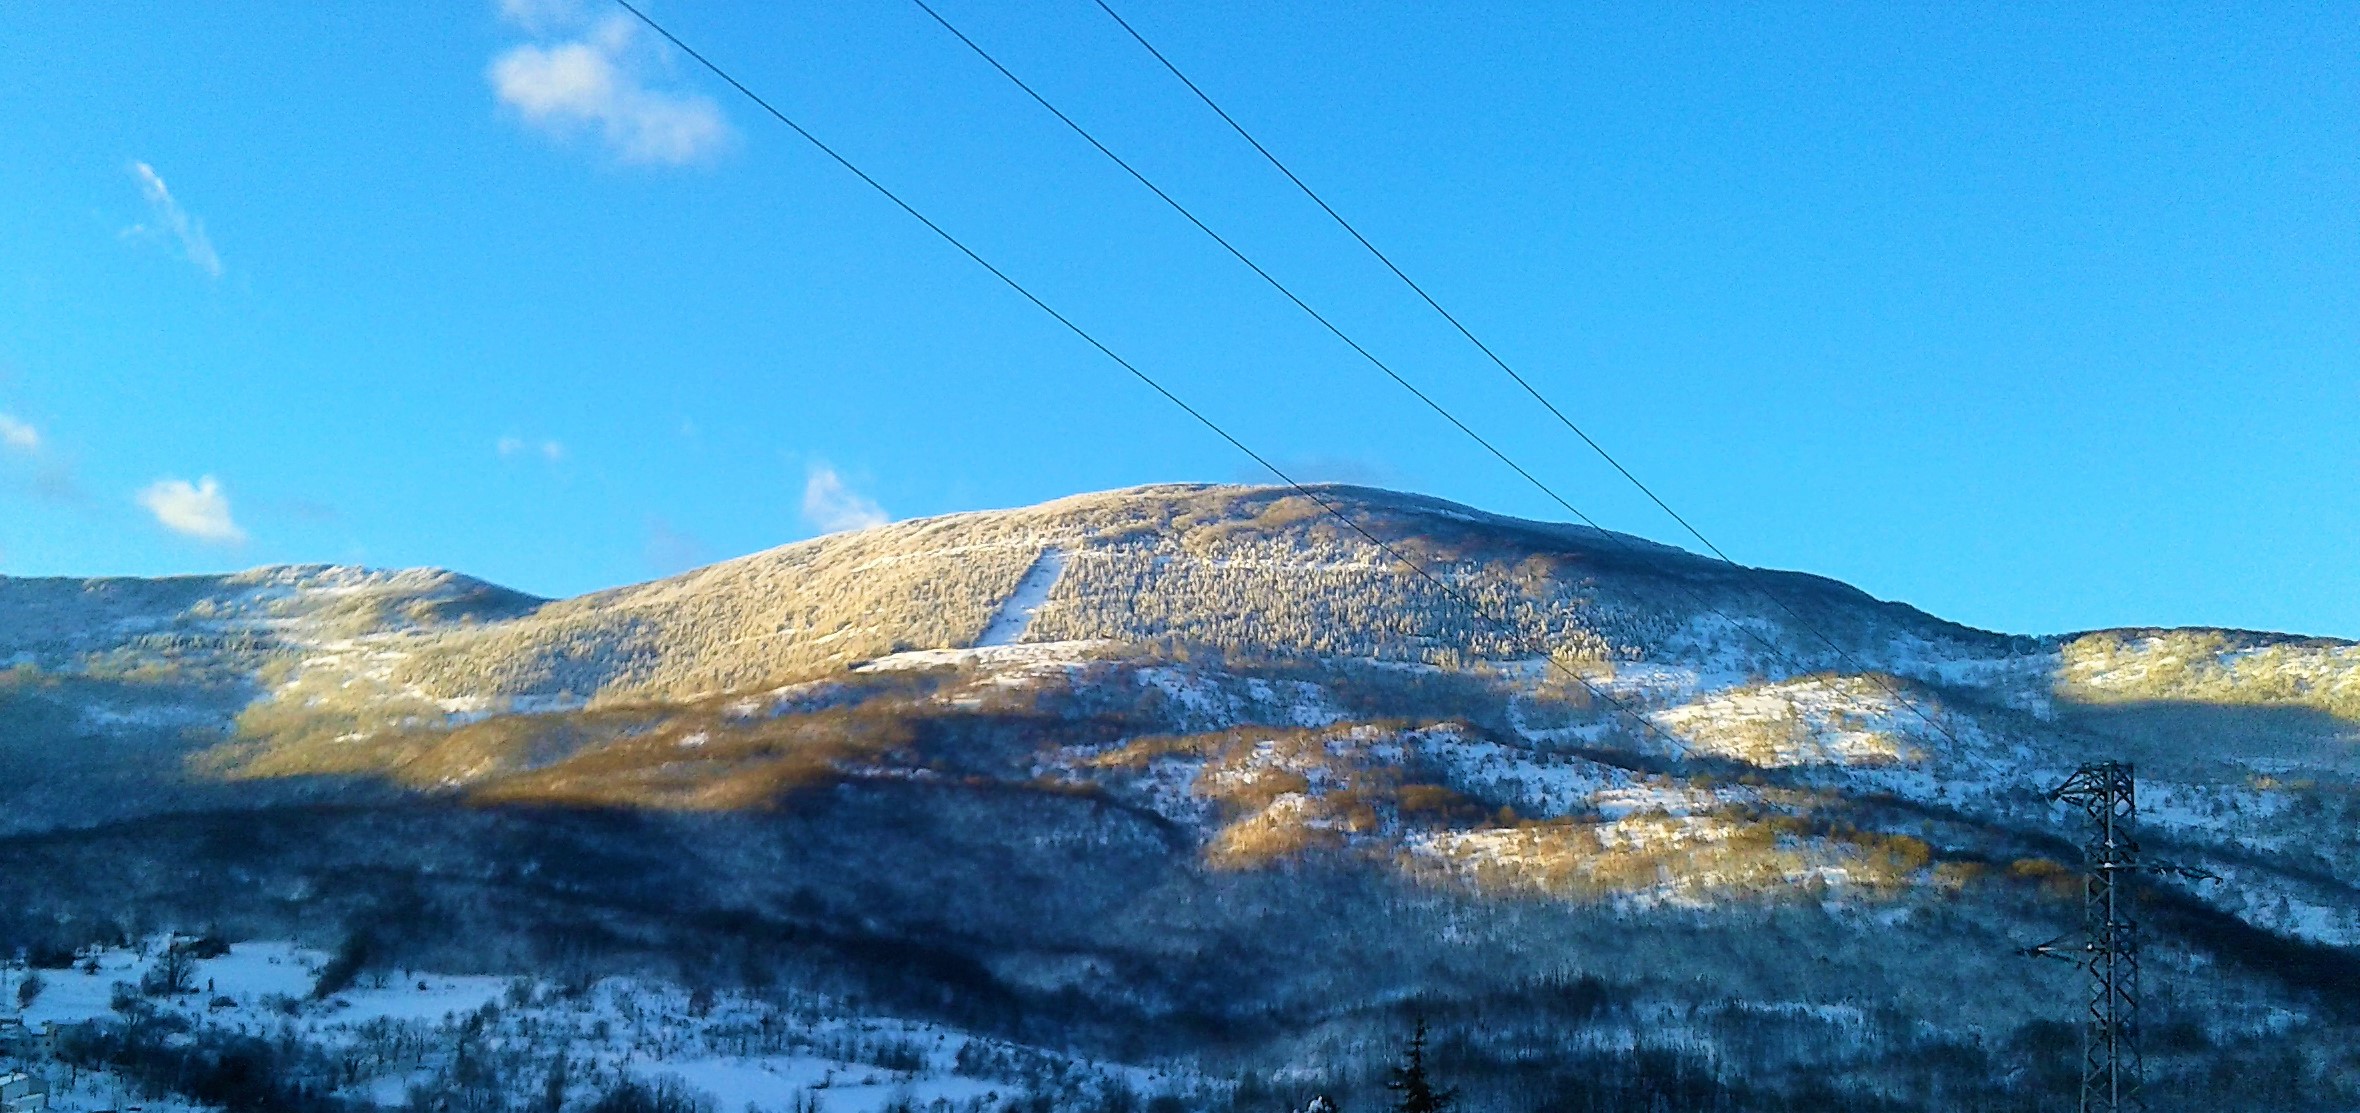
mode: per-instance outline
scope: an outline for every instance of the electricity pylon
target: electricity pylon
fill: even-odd
[[[2133,914],[2129,876],[2142,871],[2218,880],[2204,870],[2142,861],[2136,837],[2137,804],[2133,765],[2124,762],[2084,764],[2048,795],[2050,800],[2080,806],[2090,826],[2083,848],[2085,868],[2082,937],[2078,946],[2067,943],[2073,933],[2024,950],[2023,954],[2062,958],[2083,968],[2089,977],[2088,1013],[2085,1018],[2080,1106],[2082,1113],[2140,1113],[2146,1109],[2143,1093],[2143,1063],[2139,1039],[2139,929]]]

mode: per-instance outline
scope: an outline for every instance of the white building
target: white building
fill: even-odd
[[[44,1085],[21,1072],[0,1074],[0,1113],[38,1113],[48,1108],[49,1096]]]

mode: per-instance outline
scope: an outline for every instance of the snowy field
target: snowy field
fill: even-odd
[[[511,1094],[543,1094],[554,1070],[571,1096],[590,1099],[624,1081],[675,1081],[719,1110],[881,1113],[887,1109],[974,1113],[1043,1089],[1070,1096],[1124,1090],[1134,1095],[1201,1090],[1205,1080],[1086,1060],[974,1036],[937,1024],[855,1014],[826,999],[800,993],[757,998],[612,977],[569,989],[541,979],[372,969],[325,997],[314,994],[332,956],[283,942],[240,942],[218,957],[189,959],[185,993],[142,992],[162,963],[163,937],[140,946],[85,952],[70,969],[8,969],[1,999],[13,1006],[27,976],[40,984],[23,1009],[0,1010],[35,1032],[160,1022],[184,1033],[168,1038],[186,1045],[206,1036],[245,1036],[303,1044],[327,1065],[344,1097],[384,1106],[404,1106],[415,1088],[440,1092],[453,1084],[453,1065],[473,1058],[476,1079],[488,1073]],[[53,1108],[77,1112],[141,1107],[148,1113],[192,1108],[118,1075],[37,1057],[20,1065],[48,1083]]]

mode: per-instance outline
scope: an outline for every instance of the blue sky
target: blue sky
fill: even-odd
[[[1820,572],[1972,624],[2033,633],[2122,624],[2223,624],[2360,637],[2360,126],[2359,30],[2340,6],[1925,7],[1201,4],[1117,8],[1661,494],[1741,561]],[[161,574],[304,560],[452,567],[545,595],[628,582],[866,521],[1001,506],[1147,481],[1253,479],[1251,466],[705,75],[598,4],[6,6],[0,25],[0,574]],[[1270,454],[1317,477],[1378,481],[1537,518],[1563,513],[1368,368],[1032,105],[911,6],[880,0],[790,5],[661,0],[654,14],[1038,291]],[[1678,543],[1676,529],[1416,303],[1084,0],[1015,5],[942,0],[941,11],[1377,351],[1607,525]]]

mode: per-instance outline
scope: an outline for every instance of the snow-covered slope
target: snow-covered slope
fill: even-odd
[[[651,583],[546,603],[443,572],[301,568],[157,581],[0,581],[0,819],[0,865],[52,881],[0,925],[35,940],[89,943],[120,922],[228,918],[330,944],[358,923],[417,960],[509,970],[741,945],[747,931],[775,941],[798,978],[831,976],[918,1009],[1058,1009],[1107,1040],[1296,1016],[1307,1031],[1357,1025],[1382,1004],[1445,991],[1513,995],[1550,978],[1612,974],[1630,995],[1595,1041],[1685,1001],[1778,1002],[1780,1026],[1857,1016],[1840,1044],[1895,1071],[1922,1042],[2036,1040],[2051,980],[2007,952],[2074,923],[2075,832],[2043,794],[2080,761],[2124,756],[2140,763],[2150,849],[2223,875],[2221,885],[2159,883],[2153,970],[2190,988],[2191,1072],[2265,1031],[2302,1042],[2343,1030],[2331,987],[2359,988],[2360,803],[2360,645],[2231,631],[2117,631],[2038,639],[1972,630],[1810,575],[1734,568],[1649,542],[1355,487],[1321,493],[1453,588],[1447,595],[1291,491],[1167,485],[910,522],[804,542]],[[1682,1014],[1679,1055],[1755,1056],[1699,1027],[1737,1023]],[[1661,951],[1662,981],[1604,957],[1632,931]],[[167,864],[180,854],[247,879],[229,892],[197,889]],[[1795,950],[1849,954],[1856,972],[1791,966]],[[784,977],[770,954],[698,978]],[[1932,972],[1879,938],[1943,951]],[[359,881],[334,872],[338,854],[378,863]],[[1407,944],[1387,932],[1411,921],[1434,933]]]
[[[335,955],[275,940],[240,941],[224,953],[167,960],[171,948],[191,949],[190,940],[161,936],[88,949],[54,969],[17,969],[0,976],[0,990],[13,998],[28,980],[35,988],[14,1017],[38,1033],[127,1018],[173,1030],[181,1047],[229,1046],[266,1032],[281,1049],[289,1089],[299,1080],[363,1105],[401,1106],[421,1093],[430,1101],[473,1090],[472,1098],[521,1104],[558,1093],[586,1104],[631,1082],[650,1087],[674,1086],[729,1110],[785,1111],[821,1107],[845,1113],[880,1113],[914,1107],[988,1108],[1004,1098],[1091,1099],[1106,1091],[1197,1096],[1222,1088],[1217,1081],[1182,1072],[1141,1070],[993,1040],[937,1024],[863,1015],[845,1002],[789,991],[725,992],[622,977],[564,982],[523,972],[508,977],[387,968],[338,978]],[[43,1060],[34,1064],[56,1110],[110,1110],[155,1099],[121,1068],[89,1070]],[[178,987],[158,985],[157,973],[170,960],[183,972]]]

